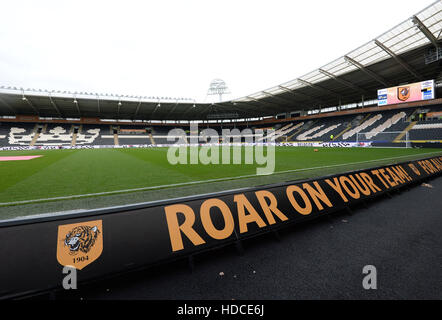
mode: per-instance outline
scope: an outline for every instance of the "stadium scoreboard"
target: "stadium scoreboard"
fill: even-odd
[[[381,106],[400,103],[434,99],[435,97],[434,84],[434,80],[429,80],[425,81],[402,85],[378,90],[378,106]]]

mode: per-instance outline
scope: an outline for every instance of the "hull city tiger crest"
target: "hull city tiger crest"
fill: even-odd
[[[398,87],[397,90],[397,98],[402,101],[407,101],[410,96],[410,87],[408,86],[404,87]]]
[[[79,270],[82,269],[99,258],[103,249],[103,239],[102,220],[97,220],[65,225],[61,225],[58,227],[57,250],[57,259],[60,264],[64,266],[72,266]]]

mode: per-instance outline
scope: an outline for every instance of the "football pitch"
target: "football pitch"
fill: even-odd
[[[5,151],[0,152],[0,157],[25,156],[41,156],[30,160],[10,161],[0,161],[0,219],[8,217],[8,208],[18,206],[52,202],[58,204],[39,208],[41,212],[81,208],[83,209],[157,200],[279,182],[302,179],[399,162],[442,154],[442,150],[438,149],[368,148],[319,148],[315,151],[309,147],[275,147],[275,167],[273,175],[256,176],[256,168],[264,166],[256,164],[244,164],[244,148],[242,148],[243,164],[181,164],[173,165],[168,162],[167,157],[168,148],[151,148],[51,150]],[[65,207],[59,203],[74,200],[75,205]],[[38,212],[34,210],[21,210],[20,216]]]

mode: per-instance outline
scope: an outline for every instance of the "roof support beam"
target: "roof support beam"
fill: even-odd
[[[228,102],[222,102],[222,104],[220,104],[214,103],[206,106],[206,112],[201,112],[201,118],[200,120],[209,114],[214,111],[214,106],[218,107],[220,110],[219,111],[227,113],[233,112],[232,109],[240,112],[241,116],[246,115],[256,116],[257,109],[259,109],[260,108],[254,105],[253,104],[252,108],[247,108],[243,106],[245,105],[249,106],[251,105],[247,102],[232,101]],[[205,105],[200,105],[199,107],[195,107],[195,108],[199,108]],[[194,107],[190,107],[191,110]],[[229,104],[231,105],[226,105]]]
[[[252,112],[256,112],[257,108],[259,108],[259,107],[253,104],[250,104],[250,102],[241,101],[237,101],[233,102],[229,102],[234,106],[230,107],[240,111]],[[251,106],[251,108],[245,108],[244,105],[248,106]],[[243,106],[240,107],[236,106],[239,104],[243,105]]]
[[[202,118],[198,120],[203,120],[204,122],[204,119],[208,120],[207,117],[213,110],[212,111],[214,104],[215,103],[210,103],[203,112],[200,113],[201,117]]]
[[[320,72],[325,75],[348,87],[356,90],[362,93],[368,93],[366,90],[359,87],[353,84],[352,83],[342,79],[327,71],[322,69],[319,69],[319,73]]]
[[[436,48],[438,48],[438,44],[437,40],[432,33],[422,22],[418,17],[414,15],[411,19],[413,23],[425,36]]]
[[[138,114],[141,104],[142,104],[141,99],[140,99],[135,111],[134,115],[133,116],[134,119]]]
[[[275,99],[286,103],[293,104],[293,101],[292,101],[288,99],[283,98],[276,95],[268,92],[266,91],[262,91],[262,93],[266,94],[266,95],[271,97]]]
[[[249,105],[249,103],[245,102],[231,102],[232,106],[228,106],[222,105],[216,103],[212,103],[210,106],[210,110],[203,115],[207,118],[207,117],[210,113],[234,113],[233,109],[239,111],[238,116],[241,117],[245,117],[249,116],[253,117],[257,117],[256,111],[257,107],[251,108],[245,108],[242,106],[238,106],[238,104],[242,104]],[[229,108],[229,110],[224,110],[225,108]],[[212,119],[215,120],[222,120],[220,119]]]
[[[391,85],[384,79],[376,74],[372,71],[368,69],[360,63],[351,58],[347,56],[343,56],[345,60],[361,70],[362,71],[380,83],[387,87]]]
[[[405,61],[395,54],[393,51],[377,40],[374,40],[375,44],[387,53],[393,58],[403,67],[408,71],[416,78],[419,80],[423,79],[422,78],[416,71],[414,71],[412,67],[408,65]]]
[[[173,107],[166,116],[166,121],[168,116],[169,117],[173,112],[174,112],[178,105],[178,101],[176,101],[175,105]]]
[[[278,108],[278,109],[282,109],[286,110],[288,108],[282,107],[278,104],[270,102],[266,102],[261,100],[261,101],[254,98],[250,96],[246,96],[246,98],[248,98],[258,103],[262,103],[262,104]]]
[[[157,109],[161,107],[161,103],[159,101],[158,103],[155,107],[151,113],[149,117],[150,120],[154,114],[155,113]]]
[[[97,96],[97,105],[98,113],[101,114],[100,101],[98,94]]]
[[[17,112],[15,108],[14,108],[10,105],[1,97],[0,98],[0,103],[6,107],[8,109],[15,115],[17,115]]]
[[[257,99],[250,96],[247,96],[245,97],[253,101],[264,104],[270,105],[279,106],[278,104],[271,102],[266,102],[261,100],[261,101]]]
[[[52,106],[54,107],[61,118],[65,118],[64,117],[61,112],[57,105],[56,104],[53,100],[50,94],[49,95],[49,99]]]
[[[80,117],[82,116],[78,101],[77,100],[75,97],[73,103],[75,104],[77,111]]]
[[[251,104],[247,102],[235,102],[233,106],[230,108],[232,108],[241,112],[250,115],[252,115],[256,116],[256,109],[260,107],[252,106],[252,108],[246,108],[243,106],[237,106],[237,104],[248,105],[246,106],[251,106]]]
[[[120,117],[120,110],[122,105],[121,98],[122,97],[119,97],[119,101],[117,105],[117,119],[121,118]]]
[[[29,99],[30,98],[24,97],[24,102],[25,100],[27,104],[34,110],[37,115],[40,115],[39,111],[32,103]]]
[[[196,104],[195,103],[191,105],[187,108],[188,109],[184,111],[181,115],[183,118],[184,116],[184,115],[188,113],[192,110],[197,108]],[[187,119],[182,119],[185,120]]]
[[[331,95],[333,95],[339,98],[342,96],[332,91],[319,86],[315,84],[309,82],[299,78],[298,77],[297,81],[303,84],[313,88],[319,91],[327,93]]]
[[[181,116],[183,119],[184,120],[188,120],[186,119],[185,119],[185,115],[189,113],[189,112],[193,110],[197,112],[201,112],[202,108],[200,108],[207,105],[205,104],[198,104],[198,107],[195,100],[193,100],[193,104],[188,107],[181,115]],[[199,119],[198,119],[196,120],[201,120]]]
[[[307,98],[307,100],[313,100],[319,103],[324,104],[326,104],[321,99],[315,98],[309,95],[302,93],[296,92],[295,94],[294,90],[281,85],[278,86],[278,87],[287,92],[290,93],[296,97],[297,96],[299,96]]]

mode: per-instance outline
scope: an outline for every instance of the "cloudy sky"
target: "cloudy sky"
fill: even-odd
[[[212,79],[219,78],[225,80],[232,94],[228,98],[241,97],[293,79],[313,70],[341,56],[374,38],[432,3],[432,0],[338,0],[296,1],[224,0],[220,1],[204,0],[118,1],[78,0],[74,1],[60,0],[2,0],[0,24],[0,85],[10,85],[19,87],[121,94],[194,98],[198,101],[205,102],[207,90]]]

